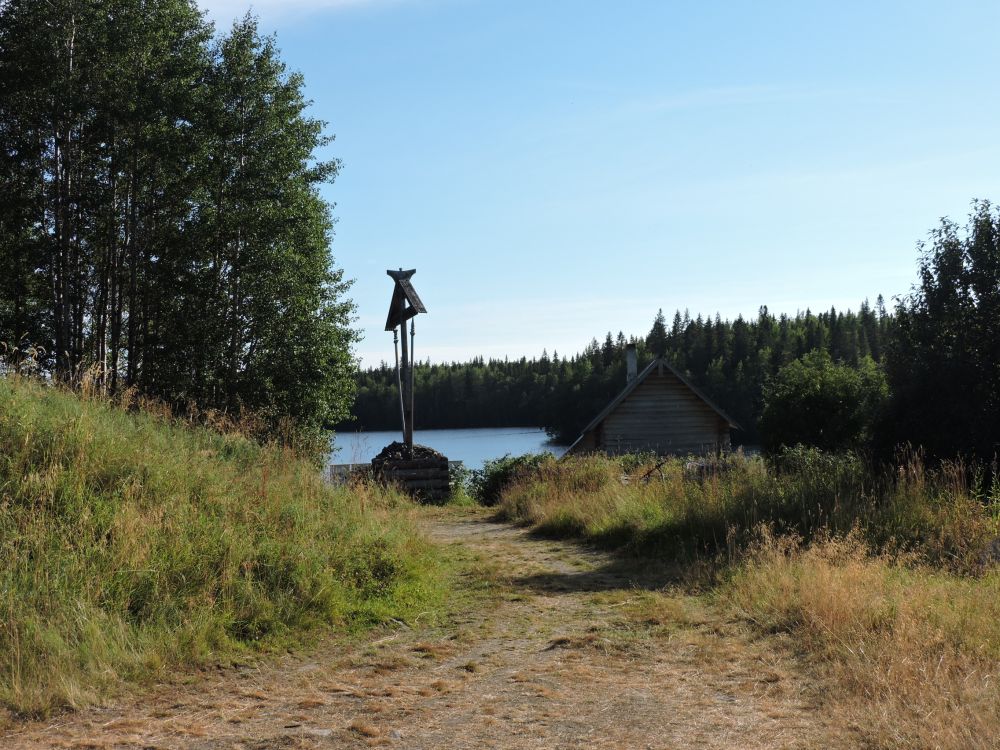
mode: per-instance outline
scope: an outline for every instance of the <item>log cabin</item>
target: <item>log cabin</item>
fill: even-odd
[[[635,348],[632,344],[627,351],[627,382],[623,391],[591,421],[566,454],[580,454],[598,452],[614,455],[643,452],[651,452],[660,455],[704,455],[724,451],[730,447],[730,429],[739,429],[739,425],[665,360],[658,357],[638,373]]]

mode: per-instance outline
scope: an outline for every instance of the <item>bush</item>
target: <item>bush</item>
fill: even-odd
[[[881,414],[888,392],[884,374],[870,358],[863,359],[858,368],[835,364],[825,351],[814,351],[782,368],[766,386],[764,395],[765,405],[760,424],[760,431],[765,452],[774,452],[785,446],[804,445],[827,450],[840,450],[862,447],[871,437],[872,429]]]
[[[500,458],[486,461],[482,469],[471,471],[469,477],[470,493],[477,502],[486,506],[492,506],[498,503],[505,489],[516,480],[529,475],[533,470],[554,460],[554,456],[549,453],[516,456],[506,455]]]

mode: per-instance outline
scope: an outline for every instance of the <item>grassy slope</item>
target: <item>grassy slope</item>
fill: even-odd
[[[0,379],[0,652],[0,700],[13,710],[35,712],[92,701],[124,679],[142,679],[172,665],[196,663],[241,651],[275,645],[322,624],[349,630],[434,607],[445,598],[435,555],[398,510],[403,498],[373,489],[335,490],[323,482],[312,465],[278,449],[264,448],[242,438],[171,424],[150,415],[131,413],[30,382]]]
[[[761,631],[790,633],[798,647],[828,680],[831,710],[875,747],[1000,748],[1000,570],[977,571],[976,559],[985,542],[998,534],[999,499],[976,496],[975,478],[965,478],[956,467],[929,476],[914,463],[896,476],[872,483],[852,461],[802,455],[784,474],[775,474],[759,461],[737,462],[705,478],[685,476],[682,462],[671,462],[649,482],[634,481],[645,469],[633,471],[631,484],[621,484],[622,464],[599,458],[546,463],[507,488],[499,507],[500,515],[549,535],[574,537],[637,555],[675,561],[715,584],[707,597]]]

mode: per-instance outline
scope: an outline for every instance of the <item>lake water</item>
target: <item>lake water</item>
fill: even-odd
[[[505,454],[518,455],[548,451],[558,456],[562,455],[568,447],[550,443],[543,429],[529,427],[420,430],[414,432],[414,442],[437,450],[453,461],[462,461],[467,469],[477,469],[482,467],[484,461],[504,456]],[[334,449],[329,462],[335,464],[368,463],[388,444],[402,439],[401,431],[374,431],[370,432],[340,432],[335,435]]]

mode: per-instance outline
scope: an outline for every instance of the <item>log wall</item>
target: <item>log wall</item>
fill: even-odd
[[[377,478],[387,483],[396,485],[410,494],[422,499],[431,500],[439,500],[447,498],[450,493],[450,482],[449,463],[446,458],[427,458],[425,459],[373,461],[372,468]]]
[[[589,440],[597,449],[614,454],[650,451],[662,454],[701,454],[729,447],[729,427],[725,420],[672,373],[664,369],[652,372],[593,431],[593,435]]]

